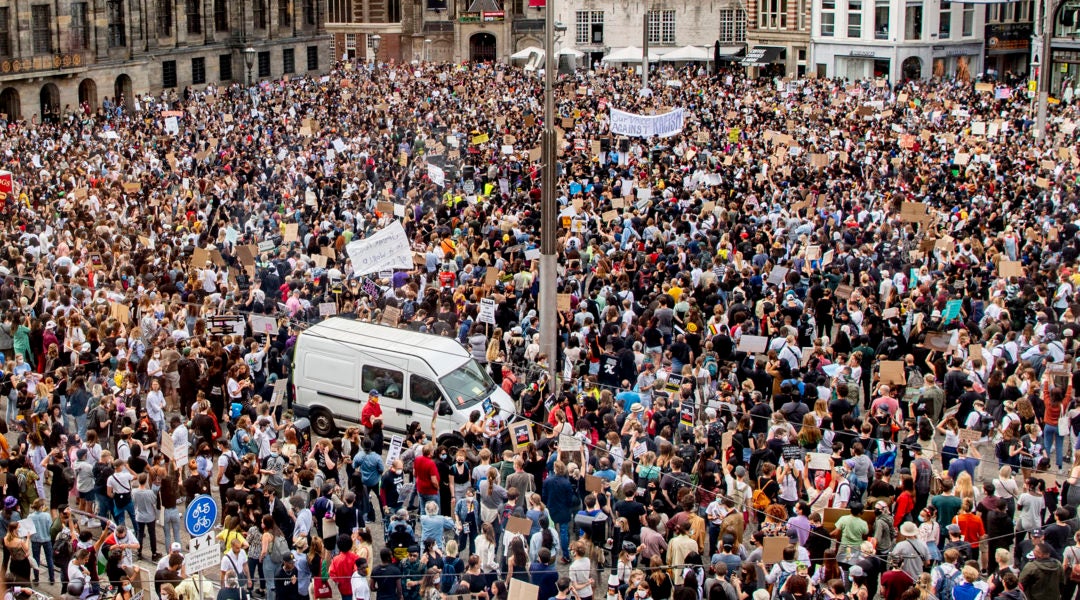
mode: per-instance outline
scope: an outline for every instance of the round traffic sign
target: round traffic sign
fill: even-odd
[[[218,503],[211,495],[199,495],[190,502],[185,513],[185,526],[189,534],[193,537],[199,537],[209,533],[216,523],[218,514]]]

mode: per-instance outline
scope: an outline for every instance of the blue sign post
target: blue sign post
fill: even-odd
[[[200,537],[210,532],[217,522],[218,512],[218,503],[211,495],[199,495],[190,502],[185,513],[185,526],[189,534],[193,537]]]

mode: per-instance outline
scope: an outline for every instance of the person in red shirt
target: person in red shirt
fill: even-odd
[[[904,476],[901,480],[901,493],[898,497],[894,508],[895,512],[894,517],[894,527],[899,528],[904,521],[908,514],[912,513],[915,507],[914,482],[912,478],[908,476]]]
[[[328,570],[330,578],[337,586],[342,599],[351,600],[352,594],[351,576],[355,572],[357,555],[352,552],[352,539],[347,535],[342,534],[337,537],[337,546],[339,553],[332,560]]]
[[[880,580],[881,598],[884,600],[900,600],[906,590],[912,587],[915,583],[907,572],[902,569],[902,560],[893,558],[890,570],[882,574]]]
[[[378,391],[373,389],[368,392],[368,400],[365,404],[361,412],[360,422],[365,431],[372,429],[372,420],[377,418],[381,419],[382,415],[382,411],[380,403],[380,395]]]
[[[439,502],[439,476],[438,469],[432,457],[433,449],[431,444],[423,446],[421,455],[414,459],[414,476],[417,492],[420,496],[420,507],[425,506],[428,501]]]
[[[959,514],[954,517],[953,522],[960,528],[963,540],[972,545],[973,554],[969,559],[978,560],[979,543],[986,534],[981,517],[973,511],[973,502],[971,498],[964,498],[961,507]]]

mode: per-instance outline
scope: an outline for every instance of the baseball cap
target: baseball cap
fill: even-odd
[[[960,534],[961,532],[959,525],[955,524],[949,524],[946,529],[949,534]]]
[[[1044,530],[1041,528],[1035,528],[1031,530],[1031,537],[1044,537]]]
[[[735,538],[733,534],[728,533],[723,535],[722,540],[722,544],[725,549],[730,549],[734,547]]]
[[[175,542],[171,544],[170,549],[171,552],[182,552],[183,550],[182,546],[179,542]]]
[[[849,570],[849,576],[853,577],[857,577],[866,576],[864,571],[859,565],[853,565]]]

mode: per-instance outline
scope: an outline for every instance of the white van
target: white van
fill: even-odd
[[[298,336],[294,353],[292,377],[295,394],[293,408],[297,417],[309,417],[314,434],[331,437],[338,427],[359,425],[361,411],[371,389],[379,392],[384,428],[403,433],[410,422],[418,421],[426,432],[430,429],[435,405],[439,404],[438,439],[442,443],[446,437],[457,437],[451,445],[461,446],[457,431],[474,410],[483,410],[487,400],[506,422],[512,421],[515,411],[513,401],[457,341],[449,338],[335,317],[309,327]]]

